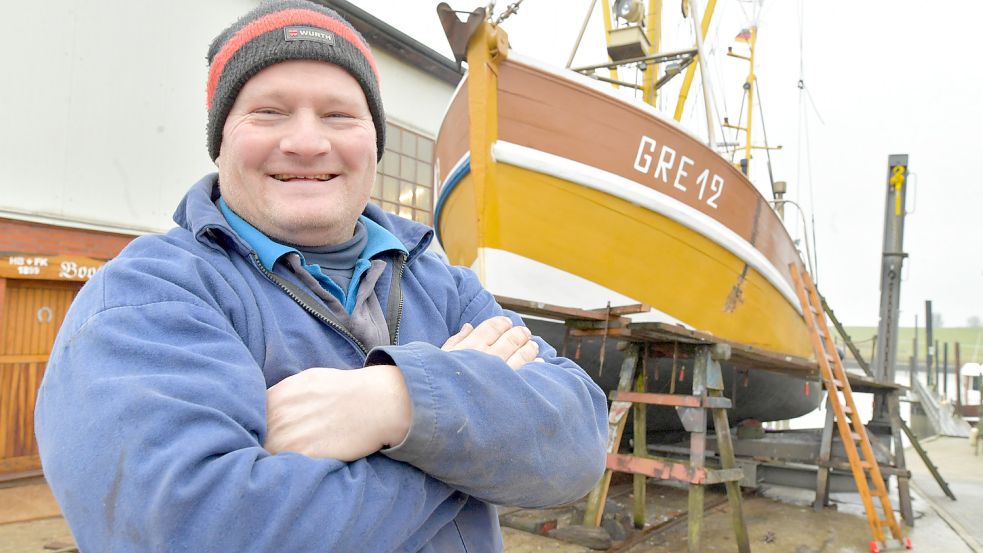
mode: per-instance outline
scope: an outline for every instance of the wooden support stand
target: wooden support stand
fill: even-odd
[[[645,393],[647,345],[644,341],[629,342],[621,370],[618,390],[611,393],[607,471],[588,497],[583,525],[590,527],[600,526],[611,477],[614,471],[634,474],[634,523],[639,529],[645,525],[645,478],[680,481],[689,483],[688,523],[689,527],[688,552],[702,551],[701,536],[704,508],[704,492],[706,484],[725,483],[738,549],[742,553],[750,553],[747,529],[742,510],[739,484],[744,472],[736,465],[726,410],[732,404],[723,394],[723,384],[719,360],[730,358],[730,348],[724,344],[705,344],[691,345],[694,354],[693,395]],[[644,422],[646,405],[666,405],[675,406],[685,428],[690,434],[690,458],[688,463],[648,455]],[[720,457],[721,469],[706,468],[707,412],[713,417]],[[633,411],[635,425],[633,454],[620,454],[618,450],[629,410]]]

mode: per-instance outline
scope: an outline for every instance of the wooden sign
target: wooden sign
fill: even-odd
[[[107,262],[82,256],[68,255],[45,255],[21,253],[0,253],[0,277],[4,278],[61,281],[87,281]]]

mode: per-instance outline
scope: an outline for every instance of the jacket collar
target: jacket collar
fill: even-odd
[[[194,184],[179,204],[174,214],[173,219],[177,225],[191,232],[198,241],[210,247],[223,249],[216,239],[218,234],[227,238],[232,246],[242,255],[249,255],[252,250],[249,244],[232,229],[215,203],[220,196],[217,173],[210,173]],[[433,238],[433,230],[426,226],[385,212],[375,204],[368,204],[361,215],[391,233],[403,246],[408,253],[408,260],[412,260],[427,249]]]

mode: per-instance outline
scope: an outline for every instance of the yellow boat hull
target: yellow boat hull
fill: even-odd
[[[697,329],[707,331],[725,339],[770,350],[809,358],[812,346],[801,316],[778,290],[740,258],[701,234],[673,220],[622,199],[545,174],[500,163],[492,166],[496,174],[496,191],[486,192],[480,204],[476,202],[471,175],[463,176],[443,205],[440,226],[443,246],[452,262],[474,266],[483,247],[511,252],[601,284],[620,293],[652,306]]]

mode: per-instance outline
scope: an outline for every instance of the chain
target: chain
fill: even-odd
[[[521,4],[525,0],[518,0],[509,5],[505,12],[502,13],[495,22],[496,25],[500,25],[506,19],[517,12]]]

